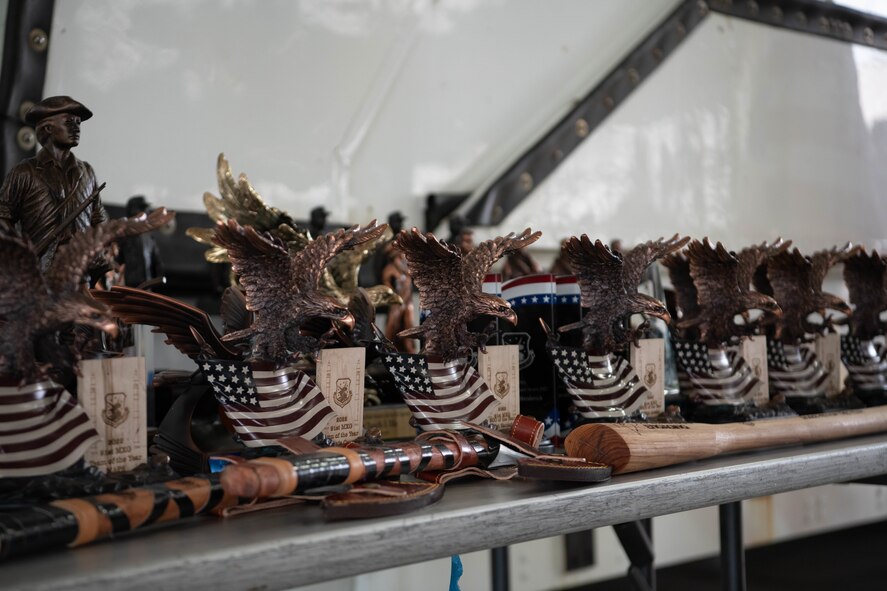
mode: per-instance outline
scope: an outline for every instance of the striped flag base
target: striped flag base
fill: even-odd
[[[841,336],[841,357],[848,371],[849,379],[855,393],[868,406],[887,404],[887,350],[882,343],[877,343],[871,340],[862,340],[852,336]]]
[[[305,373],[290,365],[280,365],[262,361],[239,361],[206,359],[200,362],[201,369],[212,386],[216,398],[243,443],[249,447],[259,447],[278,444],[280,440],[296,436],[311,439],[320,434],[328,422],[335,414],[315,382]]]
[[[759,382],[753,371],[739,353],[723,347],[708,348],[702,343],[674,339],[674,346],[678,361],[680,389],[686,392],[694,403],[708,406],[723,405],[738,406],[753,403],[754,390]]]
[[[640,410],[648,391],[631,365],[622,357],[612,353],[605,356],[596,356],[588,354],[580,348],[561,345],[550,339],[547,344],[547,348],[561,378],[565,384],[578,413],[585,419],[613,419],[644,418]]]
[[[71,466],[79,460],[90,446],[98,440],[99,436],[91,420],[69,392],[60,385],[48,380],[20,386],[18,379],[0,376],[0,478],[33,477],[55,473]]]
[[[752,369],[738,351],[723,347],[709,348],[702,343],[672,339],[677,359],[680,389],[693,402],[692,421],[718,423],[743,422],[783,416],[796,416],[795,412],[783,402],[773,402],[759,406],[754,399],[754,392],[759,382]]]
[[[789,345],[768,338],[768,367],[771,390],[790,398],[824,398],[827,394],[827,385],[829,374],[812,350],[803,345]]]
[[[470,364],[467,357],[447,362],[438,357],[392,352],[382,355],[383,363],[392,375],[412,415],[413,424],[423,430],[447,429],[462,430],[467,428],[463,422],[482,423],[495,410],[497,400],[482,377]]]

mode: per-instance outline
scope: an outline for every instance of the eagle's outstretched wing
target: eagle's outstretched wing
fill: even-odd
[[[810,260],[796,249],[783,251],[767,259],[767,276],[773,291],[774,298],[786,311],[794,308],[805,311],[815,307],[815,296],[818,290],[814,291],[811,279],[813,268]]]
[[[204,252],[204,257],[207,262],[214,263],[229,263],[227,250],[215,244],[214,240],[215,232],[215,228],[191,227],[186,229],[186,234],[198,243],[208,246],[208,250]]]
[[[587,235],[583,233],[582,237],[572,237],[563,244],[562,251],[567,257],[570,265],[576,273],[580,289],[583,307],[594,308],[601,304],[605,304],[624,297],[623,280],[623,257],[618,251],[614,252],[598,239],[593,244]]]
[[[282,224],[293,225],[290,216],[278,209],[267,205],[250,183],[246,175],[241,173],[235,182],[230,165],[222,152],[217,159],[217,173],[218,185],[221,197],[213,206],[208,203],[213,196],[207,193],[203,199],[211,218],[214,212],[223,215],[227,219],[235,219],[242,225],[249,225],[261,231],[271,231],[276,229]],[[221,219],[212,218],[217,221],[225,221]]]
[[[152,332],[166,334],[165,342],[171,345],[190,358],[196,359],[204,353],[207,346],[211,349],[214,357],[222,359],[239,359],[241,355],[221,341],[219,335],[208,316],[204,311],[169,297],[143,290],[128,287],[114,286],[110,291],[92,290],[91,295],[111,308],[113,314],[129,324],[142,324],[155,327]]]
[[[203,202],[209,217],[216,223],[226,223],[230,219],[236,220],[241,226],[251,226],[260,231],[270,232],[285,243],[290,251],[301,250],[310,240],[310,236],[306,230],[296,227],[291,217],[285,212],[267,205],[250,183],[246,175],[242,174],[235,180],[224,154],[220,154],[217,163],[217,174],[218,186],[221,198],[209,193],[204,193]],[[212,230],[200,228],[189,228],[186,232],[188,236],[201,243],[209,244],[210,248],[204,255],[208,262],[219,263],[229,262],[228,255],[224,248],[214,243]]]
[[[780,236],[776,241],[770,244],[765,241],[758,245],[744,248],[735,255],[738,262],[736,277],[737,282],[741,290],[747,290],[753,282],[755,271],[769,258],[787,250],[791,245],[793,241],[783,241]]]
[[[696,287],[699,305],[701,309],[706,310],[716,309],[724,303],[734,300],[740,293],[737,277],[739,263],[736,257],[732,254],[719,242],[714,246],[706,237],[702,242],[695,240],[689,244],[686,251],[690,266],[690,273]]]
[[[267,309],[272,310],[279,301],[279,295],[296,286],[291,286],[290,265],[290,255],[283,243],[275,237],[249,226],[242,226],[233,218],[226,223],[219,223],[216,228],[215,240],[218,245],[227,249],[234,272],[239,276],[241,284],[244,288],[249,309],[255,313]]]
[[[848,242],[842,247],[834,247],[830,249],[822,250],[816,252],[810,257],[812,266],[812,280],[820,289],[832,266],[863,250],[861,246],[855,246]]]
[[[346,294],[353,295],[357,293],[359,272],[361,264],[382,244],[391,240],[394,236],[387,226],[385,230],[377,239],[368,240],[361,247],[344,251],[333,257],[327,266],[331,273],[336,283]]]
[[[690,241],[689,237],[680,238],[679,234],[676,234],[669,239],[660,238],[636,246],[623,254],[623,283],[627,293],[633,293],[639,285],[648,266],[655,261],[684,247]]]
[[[0,235],[0,283],[3,287],[0,291],[0,317],[10,317],[16,315],[22,310],[35,305],[35,298],[46,298],[48,290],[44,279],[39,270],[37,257],[29,243],[16,237],[7,235]]]
[[[147,215],[143,214],[132,218],[111,220],[88,228],[83,232],[76,233],[70,241],[60,246],[45,274],[46,285],[55,294],[74,289],[78,286],[90,262],[104,250],[113,241],[122,237],[135,235],[154,230],[168,223],[175,217],[175,213],[160,207]]]
[[[528,227],[519,236],[512,232],[506,236],[484,241],[467,253],[463,259],[462,272],[464,286],[473,291],[480,291],[485,276],[492,265],[502,257],[512,252],[517,251],[537,241],[542,233],[538,231],[533,233]]]
[[[289,273],[292,278],[299,278],[312,289],[316,288],[326,266],[334,257],[347,250],[377,239],[382,236],[388,228],[387,224],[376,225],[376,219],[363,227],[357,225],[347,229],[342,229],[324,234],[311,241],[304,249],[295,254],[291,259]]]
[[[854,334],[860,338],[869,339],[880,333],[879,315],[887,306],[887,291],[885,291],[885,282],[887,282],[887,263],[876,250],[868,254],[864,249],[846,258],[844,262],[844,279],[848,288],[850,301],[855,307],[851,320],[851,324]]]
[[[245,295],[239,287],[232,286],[225,289],[222,296],[220,306],[220,314],[222,318],[224,331],[227,333],[246,330],[252,325],[252,315],[248,309]]]
[[[405,255],[413,282],[419,292],[421,308],[425,310],[441,309],[445,302],[465,297],[467,293],[462,271],[463,258],[460,250],[439,240],[431,232],[424,234],[415,228],[400,231],[394,242]]]

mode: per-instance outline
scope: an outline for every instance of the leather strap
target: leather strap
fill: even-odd
[[[420,472],[416,476],[426,481],[440,484],[444,484],[450,481],[472,476],[496,480],[510,480],[518,475],[518,471],[517,466],[507,466],[493,470],[488,470],[476,467],[468,467],[455,472]]]
[[[513,439],[520,441],[533,448],[538,448],[544,432],[544,424],[531,417],[523,415],[517,415],[512,424],[509,434]]]
[[[442,484],[423,482],[376,482],[356,486],[349,492],[330,495],[324,498],[321,504],[326,518],[330,520],[364,518],[401,514],[427,506],[442,498],[444,488]]]
[[[465,435],[457,431],[431,430],[420,434],[415,441],[425,441],[429,442],[438,441],[448,441],[454,443],[458,449],[454,461],[454,465],[447,471],[458,471],[464,467],[476,465],[478,460],[477,453]]]
[[[579,482],[601,482],[609,479],[611,474],[611,468],[603,464],[584,461],[576,461],[572,458],[558,458],[550,456],[545,456],[536,458],[518,459],[517,464],[517,474],[524,478],[540,480],[549,480]]]

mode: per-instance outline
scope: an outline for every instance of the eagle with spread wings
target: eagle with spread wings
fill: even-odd
[[[57,351],[71,346],[58,341],[59,333],[72,325],[80,325],[110,332],[116,331],[117,327],[106,306],[89,296],[82,280],[89,264],[117,239],[157,229],[172,220],[175,214],[159,208],[148,215],[110,221],[90,227],[60,246],[48,269],[41,275],[37,257],[29,243],[13,236],[0,236],[0,317],[0,374],[19,374],[24,381],[34,381],[43,377],[52,366],[68,360],[68,356]],[[51,363],[40,362],[34,352],[38,344],[54,353]],[[69,350],[71,360],[76,360],[79,351]]]
[[[387,228],[387,224],[377,225],[374,220],[365,227],[356,226],[322,235],[297,252],[290,251],[282,240],[270,234],[260,232],[249,226],[242,226],[234,219],[216,225],[215,242],[226,249],[234,270],[237,274],[244,289],[247,306],[254,316],[252,327],[226,335],[225,340],[236,340],[248,335],[252,341],[252,353],[255,358],[271,361],[284,362],[290,360],[293,353],[304,354],[315,351],[322,343],[318,339],[302,334],[303,323],[315,318],[324,318],[347,325],[353,325],[353,316],[340,301],[319,290],[319,281],[326,264],[341,252],[379,238]]]
[[[850,320],[851,335],[865,341],[870,340],[884,333],[884,325],[880,318],[880,313],[887,309],[887,261],[877,251],[867,252],[861,249],[844,260],[844,279],[849,291],[849,298],[854,307]]]
[[[759,292],[773,297],[783,311],[775,326],[774,336],[782,342],[795,344],[801,342],[810,334],[822,333],[828,326],[826,315],[828,309],[851,315],[850,307],[841,298],[822,291],[822,285],[829,268],[856,251],[849,243],[845,247],[820,251],[809,257],[802,254],[798,249],[781,251],[769,257],[755,274],[753,281],[755,287]],[[820,324],[811,323],[808,316],[818,312],[825,321]]]
[[[752,325],[735,323],[737,315],[747,318],[750,310],[762,310],[765,315],[780,316],[782,312],[774,299],[750,289],[755,271],[767,255],[761,252],[773,252],[769,246],[762,245],[745,249],[738,254],[728,251],[719,241],[715,246],[706,238],[702,241],[695,240],[688,245],[686,252],[693,281],[697,292],[698,312],[695,316],[684,319],[679,323],[680,327],[698,327],[701,342],[711,347],[719,346],[731,342],[737,337],[749,334]],[[780,242],[776,249],[788,248]]]
[[[476,317],[486,315],[505,319],[513,323],[517,321],[516,315],[507,302],[499,297],[482,292],[483,279],[490,267],[503,256],[534,243],[541,236],[541,232],[532,232],[529,228],[517,236],[513,233],[482,242],[464,255],[458,247],[439,240],[431,233],[422,233],[414,227],[411,231],[404,230],[395,238],[395,244],[405,255],[412,278],[419,291],[420,307],[430,313],[420,326],[401,331],[398,336],[405,338],[424,337],[426,354],[441,356],[446,362],[464,356],[476,347],[484,347],[488,335],[469,331],[467,324]]]
[[[580,237],[572,237],[563,244],[562,250],[577,277],[580,289],[582,307],[589,310],[580,321],[560,327],[559,332],[581,329],[583,334],[583,348],[592,355],[603,355],[621,350],[641,336],[639,329],[633,329],[627,324],[633,314],[657,317],[670,323],[670,316],[662,302],[654,298],[638,292],[638,287],[648,266],[658,259],[680,249],[689,241],[689,237],[680,238],[677,234],[667,240],[662,238],[641,244],[624,253],[612,249],[599,240],[593,242],[584,234]]]
[[[291,253],[296,253],[307,247],[312,241],[310,233],[297,225],[293,217],[286,212],[272,206],[268,206],[243,173],[235,179],[225,155],[220,153],[217,163],[217,175],[220,198],[206,191],[202,199],[209,216],[215,223],[226,223],[230,220],[235,220],[242,226],[249,226],[260,232],[265,232],[280,240]],[[320,291],[346,305],[358,294],[358,275],[361,266],[372,253],[394,237],[386,227],[382,234],[361,244],[359,248],[348,249],[331,258],[321,273],[319,284]],[[210,247],[205,254],[206,261],[216,263],[229,263],[230,259],[227,249],[215,241],[215,228],[191,227],[186,233],[195,240]],[[371,304],[376,307],[403,303],[400,298],[388,286],[377,285],[364,288]]]

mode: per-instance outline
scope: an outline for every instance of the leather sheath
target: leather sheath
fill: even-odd
[[[359,485],[344,493],[334,494],[324,497],[321,503],[326,519],[333,520],[376,517],[400,514],[418,509],[430,505],[442,498],[444,489],[442,484],[423,482],[390,482],[386,481]]]
[[[578,461],[574,461],[570,458],[559,459],[551,456],[545,456],[537,458],[520,459],[517,463],[517,472],[520,477],[529,479],[566,481],[575,482],[601,482],[609,479],[611,474],[611,468],[607,465]]]

